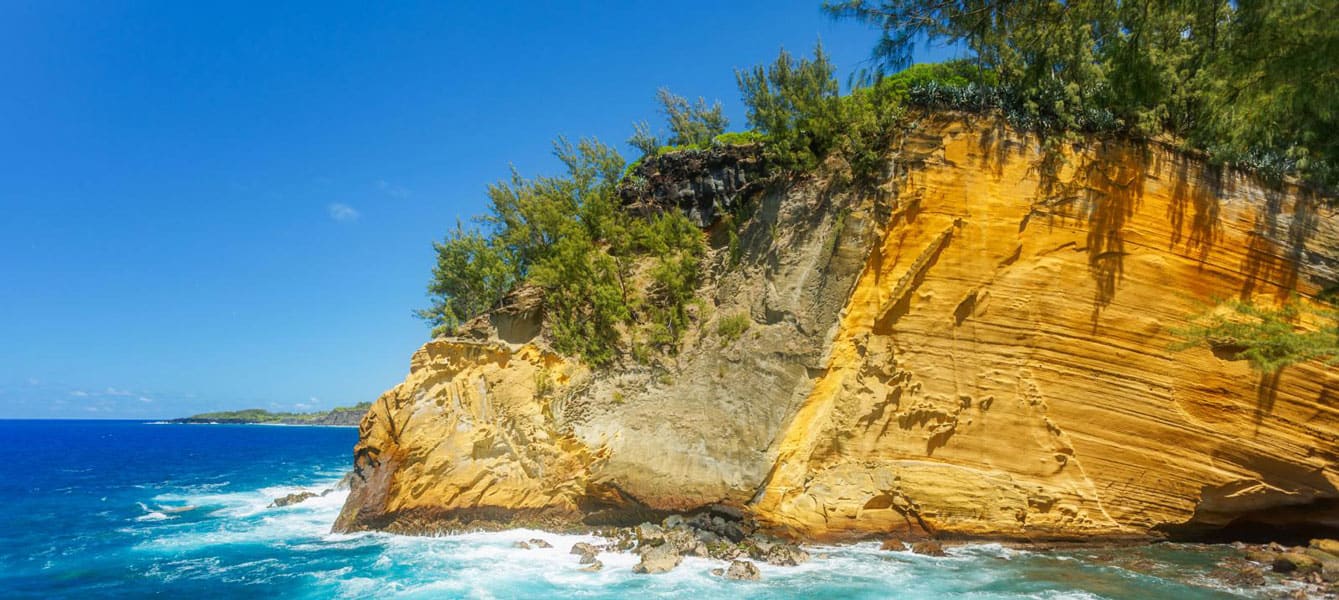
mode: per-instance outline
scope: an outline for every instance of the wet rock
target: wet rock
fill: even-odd
[[[1334,556],[1339,556],[1339,540],[1327,539],[1314,539],[1310,541],[1309,547]]]
[[[724,577],[728,579],[756,581],[761,579],[761,575],[757,567],[750,561],[734,560],[725,572]]]
[[[595,560],[595,556],[600,553],[600,549],[591,544],[587,544],[583,541],[579,541],[572,545],[572,549],[568,550],[568,554],[578,554],[581,558],[581,564],[586,564],[585,557],[589,557]]]
[[[695,529],[694,533],[698,540],[707,545],[713,544],[718,542],[722,539],[718,535],[710,531],[700,530]]]
[[[809,560],[809,554],[797,546],[788,544],[776,544],[769,549],[764,556],[764,560],[769,564],[779,566],[797,566]]]
[[[518,549],[523,549],[527,550],[532,548],[530,544],[524,541],[518,541],[513,543],[512,547]]]
[[[645,545],[656,546],[664,543],[665,539],[665,530],[658,525],[650,523],[643,523],[635,528],[634,533],[636,540],[639,545]]]
[[[911,548],[913,553],[929,556],[941,557],[946,555],[941,543],[934,540],[925,540],[913,544]]]
[[[667,529],[673,529],[685,525],[685,519],[680,515],[671,515],[662,520],[662,526]]]
[[[666,545],[652,547],[642,554],[640,562],[632,568],[634,573],[647,574],[655,574],[668,572],[679,565],[683,558]]]
[[[1275,572],[1288,574],[1305,575],[1321,571],[1321,564],[1319,560],[1305,554],[1293,552],[1285,552],[1277,556],[1272,563],[1272,567]]]
[[[1227,583],[1235,587],[1257,587],[1265,584],[1266,581],[1264,572],[1259,567],[1253,566],[1246,566],[1229,572],[1221,578]]]
[[[895,538],[888,538],[883,541],[880,547],[880,550],[887,551],[905,551],[907,548],[904,542]]]
[[[546,541],[542,539],[535,538],[528,541],[531,547],[538,548],[552,548],[552,545]]]
[[[598,560],[594,560],[589,565],[578,570],[585,572],[597,572],[603,569],[603,563]]]
[[[268,508],[274,508],[290,506],[318,496],[317,494],[306,491],[286,495],[282,497],[274,499]]]
[[[595,564],[600,562],[596,557],[597,555],[593,553],[589,554],[582,554],[578,560],[578,564]]]
[[[1277,558],[1278,553],[1264,550],[1247,550],[1244,554],[1244,556],[1247,560],[1258,563],[1268,565],[1272,565],[1273,561]]]

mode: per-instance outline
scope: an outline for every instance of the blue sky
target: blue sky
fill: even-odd
[[[656,122],[655,89],[722,100],[734,129],[746,128],[733,70],[772,60],[780,47],[806,53],[820,36],[843,77],[866,58],[877,34],[854,23],[835,23],[820,13],[817,1],[506,3],[226,2],[0,2],[0,219],[0,418],[160,418],[224,408],[317,409],[371,400],[405,376],[410,354],[428,338],[428,327],[411,314],[427,303],[424,290],[434,260],[431,245],[456,221],[482,210],[485,185],[507,175],[511,163],[527,175],[555,172],[550,143],[558,134],[623,143],[636,119]]]

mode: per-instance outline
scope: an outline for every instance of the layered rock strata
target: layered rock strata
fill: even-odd
[[[926,119],[893,150],[892,175],[879,186],[840,185],[837,177],[772,187],[753,196],[740,219],[742,256],[718,249],[699,296],[707,300],[677,356],[595,372],[545,350],[540,300],[478,320],[467,337],[429,342],[415,355],[409,378],[377,401],[364,420],[355,458],[359,478],[336,528],[428,531],[474,521],[538,520],[562,524],[636,523],[646,513],[732,506],[778,532],[816,539],[895,535],[981,536],[1025,539],[1189,535],[1253,523],[1339,527],[1339,377],[1332,368],[1308,363],[1263,378],[1222,350],[1173,351],[1174,330],[1216,297],[1275,299],[1320,293],[1339,284],[1339,226],[1321,198],[1295,185],[1269,186],[1156,143],[1093,141],[1056,148],[983,120]],[[747,314],[749,329],[727,337],[718,322]],[[673,203],[709,215],[700,202],[674,197]]]

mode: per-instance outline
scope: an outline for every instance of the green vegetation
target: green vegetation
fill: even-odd
[[[435,335],[447,334],[466,320],[492,307],[512,286],[526,281],[543,289],[546,317],[555,349],[599,365],[612,360],[621,341],[674,344],[687,322],[685,306],[697,284],[698,264],[705,251],[704,235],[682,214],[676,211],[639,219],[623,211],[614,190],[625,167],[617,151],[594,140],[583,140],[575,145],[560,138],[554,152],[566,168],[565,176],[525,179],[518,174],[489,188],[490,212],[475,220],[476,229],[458,228],[436,246],[439,261],[428,290],[434,301],[432,307],[418,314],[433,324]],[[632,281],[639,259],[651,259],[648,286]]]
[[[357,425],[362,416],[371,408],[372,402],[364,402],[351,407],[339,407],[326,411],[308,413],[272,412],[262,409],[249,409],[204,413],[181,419],[176,419],[177,422],[190,423],[266,424]]]
[[[1323,310],[1307,307],[1295,298],[1275,307],[1262,307],[1239,300],[1225,301],[1193,317],[1191,325],[1172,332],[1182,340],[1172,347],[1176,350],[1205,346],[1228,354],[1234,359],[1249,361],[1252,368],[1264,374],[1273,374],[1290,365],[1313,360],[1324,360],[1331,364],[1339,363],[1339,313],[1332,309]],[[1325,324],[1318,329],[1308,329],[1303,326],[1304,317],[1310,317]]]
[[[702,148],[710,144],[714,139],[723,134],[728,126],[728,120],[724,115],[720,103],[716,102],[709,106],[704,98],[699,97],[695,103],[691,103],[685,98],[672,93],[666,88],[661,88],[656,95],[670,130],[670,136],[662,143],[659,137],[652,132],[650,127],[645,121],[634,124],[634,135],[628,140],[628,144],[641,151],[644,156],[659,155],[677,148]]]
[[[855,19],[879,27],[884,36],[874,50],[875,68],[854,79],[861,84],[845,96],[821,45],[810,58],[796,58],[784,51],[770,64],[735,72],[751,131],[729,133],[720,103],[692,102],[663,88],[656,95],[669,132],[663,138],[641,121],[628,141],[642,156],[628,166],[614,149],[593,140],[557,141],[554,151],[566,168],[563,176],[526,179],[517,174],[488,188],[489,213],[457,228],[435,246],[438,260],[429,289],[433,305],[419,313],[442,336],[497,304],[508,291],[523,283],[543,288],[547,330],[556,350],[598,365],[614,360],[624,349],[637,361],[649,361],[654,351],[673,352],[688,323],[706,249],[704,235],[679,211],[635,217],[623,210],[614,190],[646,158],[721,145],[761,143],[769,168],[780,174],[803,175],[827,165],[831,181],[867,183],[886,178],[896,137],[921,114],[913,109],[991,112],[1042,137],[1049,154],[1079,132],[1141,137],[1169,135],[1224,162],[1241,164],[1275,175],[1294,172],[1322,185],[1334,184],[1339,153],[1339,75],[1332,58],[1339,54],[1339,28],[1328,25],[1339,0],[1260,2],[1185,1],[1181,2],[1002,0],[848,0],[824,5],[834,17]],[[1279,324],[1289,319],[1238,306],[1242,319],[1203,323],[1187,339],[1240,338],[1244,357],[1263,370],[1315,356],[1317,338],[1289,339]],[[962,44],[973,54],[971,59],[928,65],[908,65],[913,39]],[[741,259],[740,231],[749,221],[743,213],[723,216],[731,266]],[[722,337],[747,324],[730,317],[720,320]],[[829,251],[835,251],[845,215],[839,215]],[[1230,329],[1255,318],[1259,329]]]
[[[718,320],[717,327],[717,333],[721,337],[723,345],[733,342],[749,329],[752,323],[750,316],[746,313],[737,313],[727,316],[723,316]]]
[[[963,44],[973,53],[976,74],[964,85],[942,85],[919,98],[960,108],[1000,108],[1018,122],[1043,131],[1120,131],[1135,135],[1170,134],[1222,161],[1237,163],[1273,174],[1294,172],[1322,185],[1335,185],[1339,160],[1339,74],[1333,58],[1339,54],[1339,30],[1331,22],[1339,7],[1336,1],[1225,2],[1221,0],[1167,2],[1022,0],[963,0],[946,2],[925,0],[828,1],[824,8],[835,17],[853,19],[878,27],[884,35],[872,54],[877,66],[864,80],[871,81],[909,64],[914,40]]]

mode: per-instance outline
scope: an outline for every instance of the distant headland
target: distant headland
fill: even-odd
[[[198,414],[188,417],[170,420],[171,423],[196,424],[259,424],[292,425],[349,426],[357,426],[371,405],[369,401],[350,407],[337,407],[327,411],[306,413],[274,412],[262,409],[246,409],[234,411],[224,411]]]

